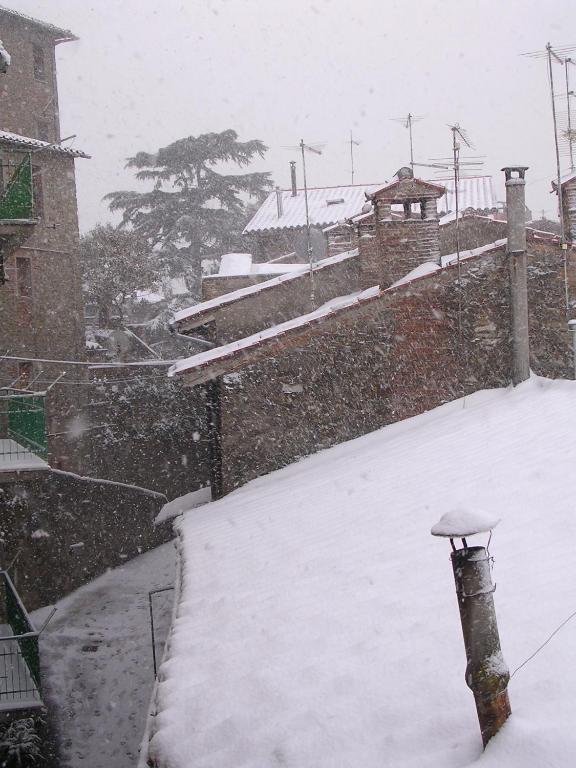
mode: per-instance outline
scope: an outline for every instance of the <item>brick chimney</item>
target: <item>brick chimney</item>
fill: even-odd
[[[440,263],[437,200],[445,194],[445,188],[414,178],[411,168],[402,168],[397,174],[397,181],[369,195],[373,208],[373,216],[359,224],[359,257],[362,285],[368,287],[379,284],[383,289],[398,280],[418,266],[426,262]]]

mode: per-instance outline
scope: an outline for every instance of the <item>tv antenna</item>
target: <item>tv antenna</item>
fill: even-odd
[[[351,184],[354,185],[354,146],[359,146],[361,142],[353,138],[353,133],[350,129],[350,137],[348,142],[350,147],[351,174]]]
[[[558,207],[561,230],[561,245],[565,246],[565,226],[561,196],[561,173],[557,114],[556,110],[554,84],[553,63],[562,65],[565,69],[569,121],[568,138],[570,149],[571,164],[573,168],[571,119],[570,114],[570,94],[567,63],[573,63],[569,56],[571,52],[576,51],[576,44],[571,44],[560,46],[553,46],[549,41],[543,50],[536,51],[520,54],[535,59],[546,59],[547,64],[554,134],[555,151],[556,159]],[[566,253],[565,255],[565,272],[566,270]],[[567,287],[567,276],[565,282]]]
[[[481,156],[461,158],[462,145],[469,149],[475,149],[466,130],[457,123],[447,125],[452,135],[452,156],[434,159],[432,163],[414,163],[414,165],[434,168],[438,170],[445,170],[452,171],[452,176],[454,187],[455,224],[456,246],[456,260],[457,266],[459,335],[462,331],[461,317],[462,307],[461,295],[460,220],[460,181],[462,177],[462,169],[471,169],[481,167],[483,163]],[[448,210],[448,197],[446,192],[446,201]]]
[[[392,118],[393,121],[402,124],[404,128],[408,129],[409,133],[410,153],[410,164],[412,168],[414,167],[413,144],[413,123],[421,120],[424,118],[422,116],[418,116],[412,115],[409,111],[407,117],[397,118]]]
[[[312,308],[315,309],[315,288],[313,266],[313,257],[310,232],[310,223],[307,180],[306,169],[306,153],[321,155],[324,144],[306,144],[302,138],[298,145],[287,147],[288,149],[295,150],[299,149],[301,152],[303,171],[306,227],[306,250],[309,263],[309,269],[311,292],[311,300]]]

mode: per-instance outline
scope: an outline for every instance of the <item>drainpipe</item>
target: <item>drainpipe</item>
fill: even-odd
[[[530,377],[529,324],[528,314],[527,269],[525,217],[525,171],[529,168],[520,166],[503,167],[505,175],[507,218],[507,251],[510,275],[513,355],[513,384],[517,385]]]

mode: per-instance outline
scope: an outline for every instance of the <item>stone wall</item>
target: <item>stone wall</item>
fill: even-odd
[[[159,496],[150,496],[133,489],[106,483],[89,481],[71,475],[52,473],[36,474],[34,480],[22,473],[22,480],[0,486],[0,564],[5,568],[17,556],[10,573],[28,610],[52,603],[95,577],[137,555],[170,539],[172,535],[170,522],[154,529],[153,521],[165,501]]]
[[[298,316],[312,311],[310,276],[306,273],[280,283],[269,289],[265,289],[219,309],[215,321],[214,339],[220,345],[252,334]],[[350,294],[359,288],[358,259],[354,257],[323,267],[315,272],[315,303],[316,307],[337,296]]]
[[[289,464],[299,458],[433,408],[480,389],[506,386],[511,382],[510,293],[507,256],[502,250],[462,262],[460,288],[456,266],[386,292],[382,297],[323,321],[320,332],[310,333],[309,327],[293,333],[280,354],[221,378],[222,474],[225,493],[253,478]],[[532,359],[532,369],[540,375],[572,377],[570,340],[566,331],[562,252],[536,245],[529,260],[529,283]],[[576,288],[572,267],[568,270]]]
[[[56,73],[54,35],[38,26],[23,19],[16,18],[0,10],[1,38],[12,59],[11,64],[6,73],[0,77],[0,101],[2,108],[0,129],[37,139],[38,118],[47,121],[49,141],[59,141],[58,102],[56,84]],[[33,46],[38,46],[44,53],[45,75],[43,79],[37,79],[34,74],[34,53]]]
[[[464,215],[460,221],[459,231],[460,247],[461,251],[477,248],[481,246],[507,237],[507,223],[505,222],[478,215]],[[441,256],[455,253],[457,249],[456,240],[456,220],[440,226],[439,231]]]

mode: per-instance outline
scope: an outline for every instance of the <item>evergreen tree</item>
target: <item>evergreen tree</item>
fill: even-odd
[[[227,130],[221,133],[211,133],[181,139],[153,153],[140,152],[128,160],[127,167],[136,169],[136,179],[153,182],[153,189],[145,192],[119,191],[106,195],[111,211],[122,211],[122,225],[129,225],[153,247],[161,268],[171,275],[184,275],[192,292],[198,291],[203,265],[211,258],[241,246],[240,235],[247,218],[247,204],[250,199],[261,201],[272,184],[269,173],[230,174],[216,171],[214,167],[224,164],[234,164],[240,167],[247,167],[255,156],[262,157],[268,148],[258,139],[240,142],[235,131]]]

